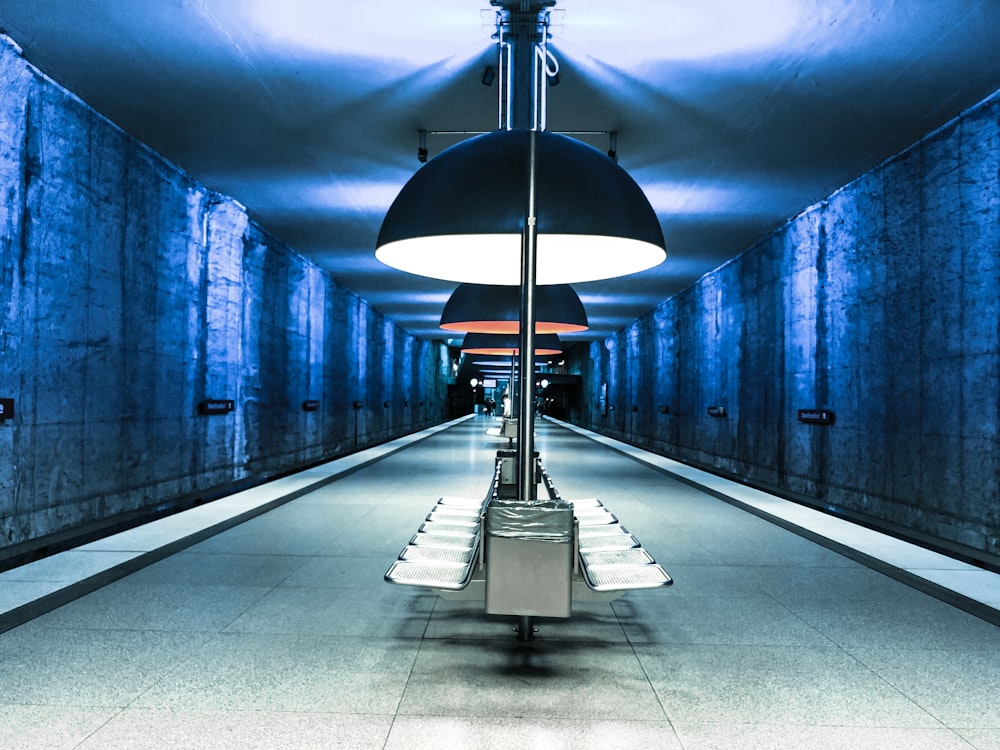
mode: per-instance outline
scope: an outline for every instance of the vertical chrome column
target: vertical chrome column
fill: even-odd
[[[535,480],[534,451],[534,414],[535,294],[537,230],[536,200],[537,152],[538,131],[532,129],[529,133],[529,146],[527,163],[528,186],[522,242],[519,351],[518,355],[521,383],[519,395],[518,442],[517,457],[519,477],[518,498],[523,501],[536,500],[537,488]]]
[[[538,130],[543,127],[544,88],[545,80],[544,54],[538,54],[544,48],[547,36],[547,8],[555,4],[552,0],[504,0],[500,3],[507,13],[505,34],[501,28],[501,55],[508,54],[507,79],[507,128],[529,131],[529,146],[526,166],[527,188],[521,254],[518,367],[519,371],[517,444],[518,498],[523,501],[537,500],[537,485],[535,481],[534,440],[535,310],[537,239],[538,232],[536,199]]]

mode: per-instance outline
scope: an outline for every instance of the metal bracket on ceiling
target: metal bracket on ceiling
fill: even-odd
[[[427,145],[427,136],[471,136],[482,135],[490,131],[450,130],[434,130],[418,129],[418,135],[419,143],[417,153],[418,160],[422,163],[426,162],[429,156]],[[615,130],[571,130],[567,131],[549,131],[569,136],[598,135],[609,135],[609,148],[607,154],[614,162],[618,164],[618,138],[619,132]]]

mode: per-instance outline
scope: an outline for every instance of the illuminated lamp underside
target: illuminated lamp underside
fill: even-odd
[[[503,334],[469,333],[465,338],[461,347],[461,351],[467,354],[488,355],[500,355],[515,356],[519,354],[519,335]],[[555,334],[537,334],[535,338],[535,355],[549,355],[561,353],[563,349],[562,345]]]

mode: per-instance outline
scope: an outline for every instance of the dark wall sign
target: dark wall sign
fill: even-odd
[[[198,404],[198,411],[199,415],[212,415],[227,414],[235,410],[235,404],[233,400],[221,399],[208,399]]]
[[[708,406],[708,412],[709,416],[716,417],[726,417],[727,414],[725,406]]]
[[[320,401],[316,400],[306,400],[302,402],[302,407],[303,411],[317,411],[320,406]]]
[[[0,421],[14,418],[14,406],[15,402],[13,398],[0,398]]]
[[[834,424],[835,418],[835,412],[825,409],[800,409],[798,412],[798,418],[800,422],[811,424],[816,424],[829,425]]]

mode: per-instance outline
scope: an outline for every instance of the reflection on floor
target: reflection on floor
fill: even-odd
[[[766,505],[752,513],[716,495],[742,492],[737,486],[713,486],[711,476],[673,478],[664,472],[686,470],[649,455],[634,457],[549,421],[539,422],[537,448],[563,497],[600,497],[677,581],[672,588],[628,593],[616,602],[576,606],[570,620],[539,620],[535,641],[518,642],[509,618],[487,616],[475,602],[447,601],[420,589],[387,585],[381,576],[434,502],[442,495],[484,496],[498,439],[488,435],[485,417],[460,420],[428,437],[384,449],[385,458],[340,475],[332,465],[233,501],[225,512],[248,520],[228,528],[224,517],[188,516],[0,574],[0,615],[10,627],[0,638],[0,748],[510,748],[813,748],[1000,749],[1000,628],[858,561],[883,553],[907,580],[960,589],[957,599],[977,600],[982,612],[1000,606],[999,577],[950,562],[745,490],[734,502]],[[755,513],[785,513],[808,527],[804,537]],[[842,551],[855,542],[864,551],[852,557],[813,541],[824,534]]]

